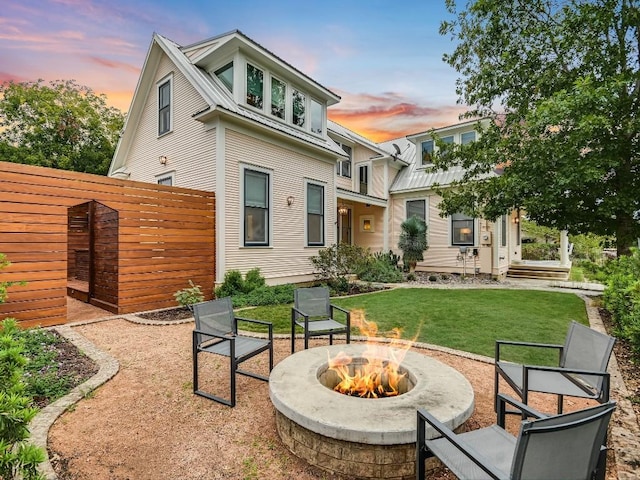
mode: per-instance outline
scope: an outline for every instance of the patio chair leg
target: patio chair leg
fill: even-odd
[[[193,342],[193,392],[195,393],[198,389],[198,356],[197,341],[194,335]]]
[[[330,341],[330,345],[333,345],[333,334],[331,334],[329,335]]]
[[[309,335],[308,336],[306,329],[305,331],[304,342],[304,346],[305,350],[308,349]]]
[[[295,314],[296,313],[292,312],[291,317],[291,353],[293,354],[295,351]]]
[[[558,414],[562,414],[563,410],[563,395],[558,395],[558,407],[557,412]]]

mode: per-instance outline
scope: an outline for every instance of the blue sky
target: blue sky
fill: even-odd
[[[122,0],[5,0],[0,11],[0,82],[70,79],[106,95],[109,104],[127,112],[153,32],[159,33],[184,46],[235,29],[239,30],[342,97],[340,104],[330,109],[330,118],[374,140],[394,138],[457,122],[463,108],[456,104],[455,81],[458,74],[441,60],[443,53],[453,51],[455,44],[438,34],[439,23],[448,17],[443,0],[387,1],[369,0],[365,1],[213,0],[154,1]]]

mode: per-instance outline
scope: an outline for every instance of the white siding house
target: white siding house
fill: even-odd
[[[216,282],[221,282],[229,270],[247,271],[258,266],[269,284],[313,280],[313,269],[310,259],[321,249],[340,242],[362,245],[376,251],[397,250],[400,225],[409,213],[422,215],[429,226],[429,252],[417,269],[462,272],[460,246],[469,247],[471,263],[478,272],[503,275],[511,260],[519,259],[518,225],[511,222],[492,224],[479,219],[440,218],[437,207],[439,200],[431,187],[455,177],[456,172],[426,174],[419,153],[429,138],[429,132],[378,144],[327,119],[327,109],[341,98],[240,32],[234,31],[184,47],[158,34],[153,36],[120,141],[110,167],[109,176],[215,191],[216,200]],[[470,123],[439,129],[438,134],[458,142],[469,141],[474,131]]]

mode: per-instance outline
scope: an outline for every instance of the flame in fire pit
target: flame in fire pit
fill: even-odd
[[[379,398],[396,396],[402,393],[400,386],[406,374],[399,371],[401,363],[407,351],[410,347],[410,343],[403,343],[399,342],[401,331],[394,328],[390,345],[373,341],[377,334],[378,328],[374,322],[366,321],[363,310],[353,310],[351,314],[352,324],[358,328],[362,334],[368,337],[367,347],[361,358],[356,360],[341,351],[335,358],[329,358],[329,370],[334,371],[338,376],[339,382],[333,389],[343,394],[367,398]]]

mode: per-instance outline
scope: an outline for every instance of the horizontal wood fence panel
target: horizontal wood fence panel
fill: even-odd
[[[215,238],[214,233],[215,195],[210,192],[138,182],[12,163],[0,162],[0,250],[12,264],[0,272],[0,281],[26,281],[27,285],[9,287],[7,303],[0,305],[0,317],[9,311],[23,326],[60,324],[66,322],[67,277],[74,280],[73,290],[86,283],[90,302],[116,313],[127,313],[178,305],[173,293],[187,287],[189,279],[201,285],[207,299],[211,299],[215,276]]]

